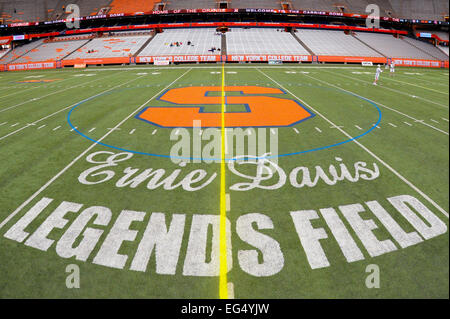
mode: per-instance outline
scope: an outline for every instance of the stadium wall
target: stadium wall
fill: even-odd
[[[126,64],[142,63],[155,64],[155,61],[167,61],[171,63],[194,63],[217,62],[268,62],[272,60],[276,61],[300,63],[301,62],[338,63],[356,63],[369,62],[381,64],[387,63],[389,59],[377,57],[356,57],[334,56],[328,56],[274,55],[184,55],[177,55],[173,56],[163,56],[135,57],[108,58],[90,59],[80,59],[51,62],[40,62],[0,65],[0,71],[22,71],[31,70],[54,69],[64,67],[73,67],[77,65],[103,65]],[[443,68],[449,68],[449,61],[392,58],[397,66],[412,67]]]

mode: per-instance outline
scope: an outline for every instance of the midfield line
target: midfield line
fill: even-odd
[[[354,140],[352,141],[369,154],[383,165],[402,181],[409,186],[418,193],[438,210],[446,217],[449,218],[449,214],[441,207],[427,195],[418,188],[388,164],[367,148],[358,141],[359,140],[352,139],[354,138],[340,127],[336,127],[340,132],[350,139]],[[264,75],[281,88],[293,96],[312,110],[331,125],[336,126],[332,121],[327,118],[311,106],[309,105],[291,92],[275,80],[265,73],[258,68],[257,70]]]
[[[225,128],[225,66],[223,62],[222,67],[221,98],[221,151],[220,174],[220,219],[219,224],[220,228],[219,243],[220,258],[219,269],[219,295],[220,299],[228,299],[227,267],[226,223],[226,181],[225,177],[226,173],[225,166],[225,142],[226,144],[225,137],[226,133]]]
[[[13,212],[6,218],[0,223],[0,230],[26,206],[43,191],[48,187],[79,160],[83,157],[93,148],[100,142],[106,138],[120,126],[134,115],[146,105],[154,99],[180,79],[189,72],[193,68],[191,68],[176,79],[136,109],[114,127],[114,129],[110,130],[104,135],[96,142],[89,146],[86,150],[81,153],[75,158],[66,166],[40,188],[24,202]],[[142,77],[140,77],[133,79],[135,80]],[[121,85],[127,84],[126,82]]]
[[[431,128],[442,133],[446,135],[449,135],[449,133],[438,128],[430,124],[424,122],[402,112],[387,106],[383,104],[370,99],[362,96],[358,94],[340,87],[326,81],[310,76],[306,74],[302,74],[302,75],[323,83],[333,87],[351,94],[358,97],[365,99],[385,108],[392,111],[402,115],[421,124]]]

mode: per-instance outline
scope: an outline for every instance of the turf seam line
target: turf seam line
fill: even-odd
[[[449,214],[441,207],[428,196],[413,184],[375,154],[357,140],[352,141],[359,146],[382,164],[402,181],[409,186],[418,193],[431,204],[442,213],[445,217],[449,218]],[[334,123],[312,107],[307,103],[299,98],[272,78],[263,72],[258,68],[256,69],[270,79],[281,88],[303,103],[330,124],[335,125]],[[337,128],[341,133],[350,138],[353,138],[349,134],[342,129],[341,128]]]
[[[48,181],[24,202],[13,212],[0,223],[0,230],[26,206],[43,191],[49,186],[58,178],[77,162],[80,158],[84,157],[89,151],[97,145],[97,143],[92,143],[86,150],[81,153],[66,166]],[[189,72],[192,68],[187,71],[177,78],[163,89],[156,94],[151,98],[141,105],[129,115],[115,126],[116,129],[130,118],[144,106],[155,98],[180,79]],[[110,130],[96,142],[100,142],[116,130]],[[141,77],[133,79],[133,81],[140,78]],[[123,83],[126,84],[127,82]]]

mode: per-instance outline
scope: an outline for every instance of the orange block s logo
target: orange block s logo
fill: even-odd
[[[235,105],[244,105],[245,111],[234,112],[226,110],[225,127],[275,127],[292,126],[315,115],[295,100],[279,97],[267,96],[271,95],[286,94],[282,89],[256,86],[227,86],[223,89],[228,92],[237,92],[233,95],[225,97],[226,108]],[[204,87],[187,87],[170,89],[161,95],[158,99],[175,105],[174,106],[152,107],[147,107],[135,117],[157,126],[170,128],[179,127],[192,127],[195,120],[200,120],[202,127],[221,127],[221,112],[205,112],[205,106],[221,106],[221,98],[220,94],[222,90],[221,86],[208,86]],[[219,96],[212,96],[210,92],[219,92]]]

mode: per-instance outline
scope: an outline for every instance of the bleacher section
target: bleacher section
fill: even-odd
[[[88,40],[78,40],[76,41],[52,42],[48,43],[44,43],[38,47],[32,50],[26,54],[14,61],[14,63],[22,63],[37,62],[52,61],[61,60],[70,53],[78,48],[88,42]]]
[[[70,3],[78,5],[82,16],[97,14],[102,8],[106,8],[105,13],[143,12],[153,10],[156,4],[162,2],[166,4],[165,9],[171,10],[176,9],[218,8],[217,1],[213,0],[127,0],[73,0],[68,2],[61,0],[34,0],[32,5],[27,0],[0,0],[0,17],[5,19],[6,23],[29,21],[45,21],[65,18],[65,6]],[[380,8],[380,15],[402,18],[434,20],[442,20],[449,12],[448,0],[339,0],[291,0],[292,9],[341,12],[342,8],[344,12],[366,14],[365,9],[368,4],[377,4]],[[233,0],[227,5],[231,8],[264,8],[281,9],[280,0]]]
[[[413,39],[408,37],[403,37],[404,40],[420,50],[424,51],[425,52],[436,59],[440,60],[444,60],[448,57],[444,54],[443,54],[441,50],[431,44],[428,43],[423,41]]]
[[[214,47],[217,48],[221,48],[221,35],[217,35],[215,29],[207,28],[202,28],[200,29],[167,29],[163,32],[157,34],[147,46],[139,54],[139,56],[151,56],[174,55],[197,55],[220,54],[219,50],[214,52],[207,51]],[[182,44],[178,46],[173,44],[177,42]],[[187,45],[188,41],[190,41],[192,45]]]
[[[446,54],[446,60],[448,60],[449,56],[449,47],[447,46],[441,46],[437,47],[445,54]]]
[[[189,9],[211,8],[215,8],[217,7],[216,2],[215,0],[176,0],[172,1],[164,1],[164,3],[166,3],[165,9],[168,10]]]
[[[7,64],[12,62],[18,58],[29,51],[34,49],[41,45],[43,43],[43,39],[39,39],[41,40],[34,41],[18,47],[11,51],[1,59],[0,60],[0,64]]]
[[[234,0],[232,1],[231,2],[231,7],[234,8],[253,8],[272,9],[280,9],[281,7],[279,3],[279,1],[269,0]]]
[[[300,44],[297,41],[290,33],[275,29],[248,29],[232,28],[231,31],[226,33],[227,49],[227,54],[272,54],[295,55],[309,55],[308,51]]]
[[[399,57],[408,58],[418,59],[437,60],[434,57],[420,50],[402,39],[393,37],[392,35],[373,33],[358,32],[356,35],[357,37],[372,47],[375,48],[386,56],[393,58]],[[417,42],[417,40],[412,40]]]
[[[398,17],[409,18],[414,19],[437,20],[443,20],[444,15],[448,15],[449,11],[449,4],[447,0],[410,0],[406,1],[402,0],[389,0],[392,6]]]
[[[85,59],[94,58],[117,57],[126,57],[131,56],[140,49],[147,40],[148,40],[149,36],[123,36],[119,37],[96,38],[84,46],[68,56],[66,59]],[[89,50],[92,53],[88,53]]]
[[[111,9],[108,13],[127,13],[140,12],[144,12],[153,11],[155,4],[161,2],[157,0],[132,0],[134,1],[126,0],[113,0],[110,5]]]
[[[383,56],[378,53],[359,41],[350,34],[346,34],[342,31],[318,30],[298,30],[296,34],[305,44],[308,47],[317,55],[342,56],[358,56],[379,57]]]
[[[449,38],[449,33],[447,32],[431,31],[431,33],[433,33],[437,35],[441,40],[447,40],[448,42]]]

